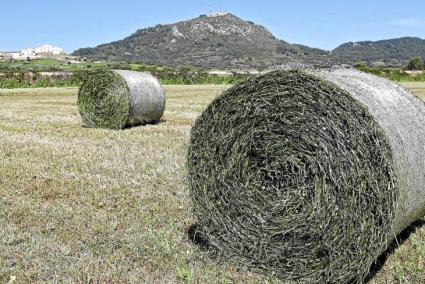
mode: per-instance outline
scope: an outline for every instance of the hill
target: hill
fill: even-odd
[[[172,66],[190,65],[198,67],[227,69],[232,68],[238,69],[259,68],[288,63],[304,63],[326,65],[336,63],[348,63],[365,62],[370,65],[377,66],[399,66],[406,65],[411,58],[419,56],[425,59],[425,40],[413,37],[408,37],[377,41],[348,42],[337,47],[331,52],[298,44],[292,44],[276,38],[267,28],[249,21],[243,20],[234,15],[227,13],[208,16],[202,15],[197,18],[172,24],[160,25],[139,30],[124,39],[105,44],[92,48],[82,48],[74,51],[73,55],[100,60],[141,62],[149,64]]]
[[[403,38],[375,41],[350,42],[341,45],[332,51],[332,56],[353,62],[365,62],[371,65],[376,65],[395,66],[406,65],[411,58],[419,56],[425,59],[425,40],[423,39],[412,37],[403,37]]]
[[[169,66],[189,65],[210,68],[259,68],[271,65],[292,62],[300,62],[314,63],[333,60],[327,51],[289,43],[278,39],[264,27],[249,21],[248,22],[228,13],[209,16],[203,15],[194,19],[173,24],[163,25],[142,29],[122,40],[100,45],[94,48],[83,48],[75,51],[72,55],[83,56],[89,58],[106,60],[133,61]]]

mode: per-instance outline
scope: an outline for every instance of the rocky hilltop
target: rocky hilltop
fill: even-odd
[[[74,51],[74,55],[97,59],[135,61],[170,66],[189,65],[210,68],[259,68],[282,63],[305,61],[313,62],[330,59],[329,53],[323,50],[311,48],[301,45],[291,44],[278,39],[264,27],[249,21],[243,20],[231,14],[220,14],[209,16],[204,15],[194,19],[173,24],[163,25],[142,29],[122,40],[100,45],[94,48],[84,48]]]

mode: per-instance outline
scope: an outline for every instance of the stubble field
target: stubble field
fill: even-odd
[[[210,101],[224,90],[226,86],[167,86],[166,90],[167,104],[163,122],[158,124],[116,131],[83,128],[76,104],[76,89],[0,90],[0,283],[54,282],[73,282],[164,283],[183,282],[209,283],[258,282],[277,283],[278,279],[258,275],[227,265],[217,265],[187,239],[187,230],[194,223],[186,178],[185,160],[191,125]],[[371,281],[372,283],[425,282],[425,218],[410,228],[399,241],[403,243],[391,253],[382,267]],[[425,100],[425,82],[405,85]]]

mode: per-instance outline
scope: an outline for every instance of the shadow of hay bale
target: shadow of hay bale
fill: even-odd
[[[398,235],[389,245],[386,251],[382,253],[372,265],[368,274],[365,279],[365,283],[367,283],[373,279],[376,275],[383,267],[386,263],[387,259],[395,252],[395,250],[402,246],[410,237],[413,234],[419,229],[425,226],[425,219],[421,219],[413,223]],[[204,233],[200,224],[196,223],[191,225],[187,231],[188,239],[202,251],[208,251],[214,256],[214,249],[211,245]],[[352,281],[355,282],[355,280]]]
[[[425,226],[425,219],[421,219],[413,223],[409,226],[403,231],[391,242],[386,251],[381,254],[377,259],[375,263],[371,266],[370,271],[364,282],[367,282],[373,279],[376,274],[380,271],[385,264],[387,260],[395,251],[397,249],[405,243],[410,237],[413,234],[419,229]]]
[[[165,119],[159,119],[161,120],[154,121],[147,123],[141,123],[133,125],[129,125],[125,126],[122,130],[126,130],[135,128],[144,126],[149,125],[159,125],[167,122],[166,121]]]
[[[190,226],[187,232],[188,238],[191,241],[196,245],[202,250],[205,251],[209,250],[211,246],[207,238],[204,234],[201,228],[200,224],[195,223]]]

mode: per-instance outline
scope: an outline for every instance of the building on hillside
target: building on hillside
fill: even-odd
[[[64,54],[64,52],[62,48],[57,47],[49,45],[46,44],[35,48],[25,48],[20,51],[5,52],[1,52],[0,60],[17,60],[38,59],[51,56],[52,56]]]
[[[22,57],[23,56],[29,57],[34,56],[36,55],[34,49],[30,48],[24,48],[26,49],[22,49],[20,53]]]
[[[211,17],[217,17],[229,15],[229,13],[227,12],[211,12],[206,16]]]
[[[64,50],[61,48],[45,44],[39,47],[37,47],[33,49],[36,55],[37,54],[44,54],[59,55],[64,53]]]
[[[1,53],[0,59],[7,60],[11,60],[19,58],[20,54],[20,52],[18,51],[7,51],[5,52],[1,52],[0,55]]]

